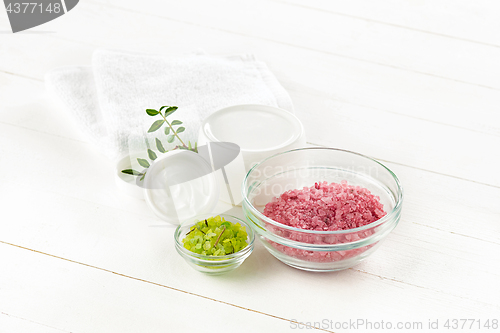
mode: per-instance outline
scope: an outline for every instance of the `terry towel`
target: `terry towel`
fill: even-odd
[[[239,55],[222,57],[203,54],[195,54],[180,56],[169,56],[142,54],[111,50],[98,50],[93,53],[92,66],[66,67],[55,69],[47,73],[45,79],[47,89],[65,110],[72,113],[81,130],[91,142],[103,153],[110,158],[115,160],[131,153],[144,151],[146,145],[154,146],[154,137],[165,137],[158,133],[146,133],[155,118],[147,116],[145,109],[158,109],[164,105],[180,107],[168,120],[181,120],[186,130],[182,135],[184,141],[196,142],[201,123],[210,113],[228,106],[242,104],[261,104],[275,106],[293,112],[293,107],[290,97],[264,63],[256,60],[252,55]],[[176,142],[169,144],[162,140],[167,150],[174,147]]]

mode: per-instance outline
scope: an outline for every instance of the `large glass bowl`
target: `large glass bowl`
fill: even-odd
[[[396,226],[400,219],[403,196],[403,191],[397,176],[381,163],[364,155],[344,150],[329,148],[304,148],[289,151],[271,156],[255,166],[247,173],[242,185],[243,209],[247,219],[267,250],[280,261],[295,268],[311,271],[335,271],[349,268],[357,264],[374,252],[381,242]],[[373,194],[379,197],[387,214],[380,219],[362,227],[347,230],[327,231],[306,230],[284,225],[269,218],[262,214],[266,204],[286,191],[310,186],[323,181],[339,183],[346,180],[348,184],[367,188]]]

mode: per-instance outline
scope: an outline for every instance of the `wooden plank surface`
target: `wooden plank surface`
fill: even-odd
[[[500,10],[499,3],[493,0],[464,1],[448,0],[436,0],[432,1],[418,0],[403,1],[391,0],[382,0],[378,1],[362,0],[345,1],[339,0],[312,0],[305,3],[300,0],[284,0],[282,2],[329,12],[338,15],[344,15],[375,22],[386,25],[415,30],[427,33],[441,35],[448,37],[496,46],[500,46],[500,34],[494,33],[500,29],[500,23],[497,19]]]
[[[38,166],[34,172],[31,164],[19,165],[16,169],[18,177],[14,177],[6,170],[2,173],[3,195],[1,199],[12,216],[16,215],[16,225],[4,224],[0,232],[3,242],[19,245],[100,268],[198,294],[285,318],[306,321],[310,318],[327,317],[333,308],[343,318],[349,318],[348,309],[356,307],[361,314],[375,318],[383,314],[372,311],[369,300],[375,295],[370,290],[383,290],[387,296],[380,310],[391,308],[395,301],[405,304],[407,297],[418,295],[422,299],[420,303],[407,305],[416,318],[427,318],[449,304],[448,314],[469,314],[472,306],[481,308],[477,315],[494,314],[498,309],[496,302],[499,295],[482,286],[494,284],[500,273],[497,266],[485,267],[499,251],[497,224],[499,189],[488,186],[399,165],[389,164],[408,186],[403,222],[371,259],[349,272],[334,275],[335,279],[328,284],[338,287],[328,293],[321,293],[329,278],[295,271],[277,262],[259,246],[245,265],[231,276],[221,280],[205,279],[200,283],[200,276],[191,270],[173,250],[172,228],[166,226],[151,216],[144,203],[124,198],[117,193],[103,159],[79,139],[61,140],[62,132],[55,135],[30,129],[33,133],[26,137],[26,129],[10,124],[3,124],[0,132],[4,140],[11,139],[17,146],[2,146],[2,156],[9,156],[14,160],[22,160],[27,150]],[[282,283],[283,279],[290,280],[290,275],[296,276],[293,284],[309,283],[308,292],[293,296],[299,304],[310,302],[311,293],[319,303],[330,305],[322,311],[313,307],[299,310],[294,304],[283,304],[290,290]],[[47,130],[42,121],[51,119],[55,130],[67,120],[55,120],[34,108],[23,108],[40,122],[32,122]],[[357,298],[348,298],[342,286],[360,280]],[[470,230],[470,221],[479,215],[484,222],[485,229]],[[469,275],[475,278],[465,281],[460,278],[464,262],[468,263]],[[464,192],[485,194],[484,198],[471,199],[463,196]],[[279,296],[262,302],[269,293]],[[333,300],[346,298],[341,307]],[[30,210],[24,210],[26,202],[30,202]],[[229,282],[232,292],[225,291]],[[421,215],[424,210],[430,215]],[[377,276],[376,281],[368,276]]]
[[[311,51],[300,49],[290,58],[289,52],[274,53],[285,47],[274,44],[274,49],[262,51],[262,46],[255,46],[260,52],[259,57],[266,61],[278,75],[283,73],[285,87],[292,92],[298,115],[314,113],[328,119],[318,124],[332,127],[349,116],[348,123],[338,125],[344,130],[349,130],[354,126],[361,132],[366,132],[366,127],[377,126],[379,133],[373,142],[379,152],[372,152],[366,149],[365,141],[355,137],[348,137],[349,145],[344,147],[362,152],[379,158],[497,186],[500,182],[497,172],[492,172],[500,167],[498,160],[489,151],[498,144],[500,112],[496,112],[496,103],[500,98],[500,91],[492,90],[387,67],[382,67],[353,60],[343,60],[336,62],[334,57]],[[210,44],[208,51],[220,52],[214,45],[225,45],[226,53],[233,43],[223,44],[227,37],[232,41],[244,37],[215,32],[216,40],[200,34],[200,29],[189,30],[184,41],[180,35],[177,44],[165,46],[163,50],[192,49],[192,43],[202,42]],[[62,49],[63,65],[82,63],[89,64],[93,46],[85,47],[75,42],[48,37],[54,47]],[[113,14],[125,16],[123,22],[124,36],[128,36],[139,31],[137,27],[127,27],[137,14],[115,10]],[[44,61],[36,63],[41,73],[35,76],[41,79],[46,71],[58,65],[57,58],[48,57]],[[95,32],[89,36],[98,36],[98,30],[119,29],[102,18],[102,27],[97,20],[93,25]],[[139,44],[131,46],[135,50],[155,49],[152,41],[141,40]],[[337,146],[348,140],[331,135],[325,144]],[[309,131],[309,141],[321,144],[323,139],[312,136],[326,131]],[[107,38],[92,37],[93,41],[99,41],[98,47],[106,45]],[[9,53],[8,57],[15,63],[23,54]],[[317,121],[307,125],[308,118],[301,117],[306,127],[316,126]],[[476,136],[461,128],[481,132],[484,136]],[[163,29],[178,31],[166,24],[161,19]],[[42,50],[45,46],[44,41],[32,44]],[[85,14],[89,15],[102,7],[88,5],[93,10]],[[78,53],[74,58],[64,56],[67,52]],[[22,72],[32,70],[22,65],[17,65]],[[303,107],[300,99],[305,93],[307,101]],[[182,31],[185,27],[174,22],[173,26]],[[387,113],[396,113],[411,117],[395,117]],[[245,46],[238,49],[244,53],[252,50]],[[124,45],[119,38],[111,46]],[[394,144],[400,144],[395,155],[392,151]],[[310,65],[305,67],[302,59],[309,59]],[[157,36],[149,37],[159,39],[162,32],[157,32]],[[414,121],[415,117],[429,122]],[[413,134],[400,136],[409,131]],[[451,144],[449,140],[460,140]],[[82,38],[90,35],[86,32]],[[152,30],[155,23],[150,23]],[[360,77],[353,77],[358,72]],[[264,41],[266,47],[270,44]]]
[[[96,331],[137,332],[145,330],[149,332],[182,331],[195,331],[201,327],[211,327],[220,330],[232,330],[236,321],[246,322],[239,330],[243,332],[268,331],[285,332],[290,325],[288,321],[221,303],[155,284],[88,267],[31,251],[0,243],[0,264],[10,274],[1,274],[0,281],[2,286],[0,297],[9,301],[1,311],[15,318],[29,316],[33,323],[40,323],[44,329],[55,327],[63,331],[91,332]],[[27,275],[36,277],[26,284],[25,279]],[[12,330],[19,332],[19,326]]]
[[[184,22],[192,22],[202,26],[245,36],[257,37],[278,43],[317,51],[337,57],[354,59],[364,62],[402,69],[493,88],[500,88],[499,67],[494,55],[500,55],[500,48],[496,47],[413,30],[405,29],[356,18],[336,15],[329,12],[311,9],[306,6],[290,6],[285,3],[262,0],[243,1],[219,0],[204,2],[190,0],[170,4],[167,11],[156,11],[162,0],[151,1],[149,6],[137,7],[136,2],[132,0],[123,0],[118,3],[108,0],[100,0],[96,3],[103,3],[126,9]],[[213,8],[225,8],[219,11]]]
[[[68,15],[25,33],[0,35],[0,241],[0,332],[45,332],[184,331],[198,329],[198,321],[191,320],[193,312],[208,327],[231,331],[236,323],[246,322],[239,331],[281,332],[298,328],[290,320],[305,322],[339,321],[360,319],[427,322],[434,319],[472,318],[493,319],[500,313],[500,290],[496,288],[500,267],[496,259],[500,251],[500,160],[498,150],[500,146],[500,75],[498,27],[495,3],[439,0],[434,2],[354,1],[195,1],[172,2],[148,1],[143,7],[132,1],[93,0],[82,2]],[[352,269],[330,274],[316,274],[295,270],[278,262],[260,245],[240,269],[222,277],[208,277],[191,270],[173,249],[173,228],[156,219],[143,202],[120,195],[114,185],[112,163],[95,151],[80,134],[69,113],[56,107],[44,92],[43,75],[56,66],[89,64],[96,46],[169,54],[187,53],[202,49],[212,54],[251,53],[266,62],[290,94],[310,143],[354,150],[379,159],[396,172],[406,189],[402,222],[371,258]],[[9,30],[5,13],[0,9],[0,32]],[[460,17],[468,22],[468,30],[460,23]],[[326,331],[347,331],[325,326]]]
[[[7,314],[2,312],[0,315],[0,327],[6,332],[31,332],[48,333],[52,333],[69,332],[67,331],[52,327],[26,319]]]

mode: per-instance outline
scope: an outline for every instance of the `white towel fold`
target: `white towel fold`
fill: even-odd
[[[164,105],[180,107],[169,120],[177,119],[183,121],[186,130],[182,135],[185,141],[196,141],[201,121],[212,112],[224,107],[240,104],[261,104],[275,106],[293,112],[293,107],[289,96],[264,63],[257,61],[250,55],[242,55],[223,57],[200,54],[177,56],[150,55],[108,50],[96,50],[93,55],[92,67],[65,67],[50,71],[45,78],[47,88],[67,111],[72,112],[82,131],[92,143],[111,159],[118,159],[130,153],[144,151],[146,138],[154,146],[154,137],[166,138],[161,132],[147,133],[148,128],[155,119],[146,115],[145,109],[158,109]],[[162,140],[166,149],[172,149],[175,145]]]

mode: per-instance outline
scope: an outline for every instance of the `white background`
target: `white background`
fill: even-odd
[[[429,320],[438,320],[442,329],[446,319],[482,319],[470,331],[487,332],[485,320],[500,319],[500,155],[500,6],[498,1],[468,0],[349,0],[244,0],[121,1],[83,0],[65,16],[25,32],[12,35],[5,10],[0,9],[0,332],[279,332],[296,331],[290,321],[309,322],[358,320],[422,322],[425,329]],[[213,54],[251,53],[266,62],[292,97],[298,118],[302,121],[310,144],[348,149],[374,157],[395,171],[406,190],[402,220],[376,253],[355,268],[335,273],[317,274],[295,270],[277,261],[258,244],[252,256],[238,270],[220,277],[204,276],[190,268],[173,249],[173,229],[155,218],[144,203],[119,195],[113,182],[113,165],[82,139],[69,115],[51,104],[44,90],[43,74],[57,66],[90,64],[91,54],[99,46],[171,54],[203,50]],[[344,332],[330,325],[322,326],[328,331]]]

